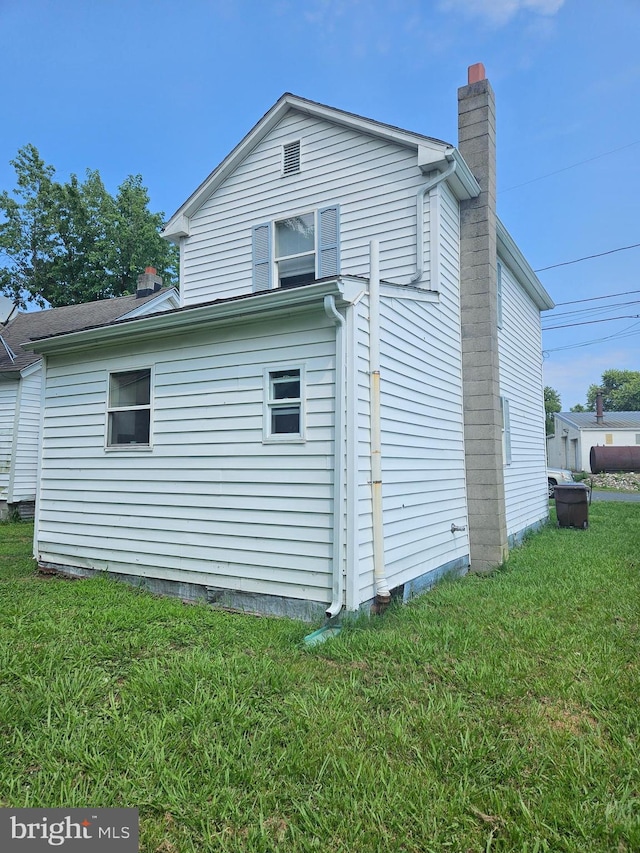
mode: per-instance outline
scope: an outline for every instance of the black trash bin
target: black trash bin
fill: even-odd
[[[562,527],[571,527],[584,529],[588,528],[588,512],[590,493],[589,487],[582,483],[555,485],[554,493],[558,525]]]

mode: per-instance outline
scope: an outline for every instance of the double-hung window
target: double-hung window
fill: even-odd
[[[309,284],[320,278],[338,275],[340,270],[339,245],[339,206],[332,206],[313,211],[303,212],[280,218],[273,221],[254,226],[252,246],[253,258],[253,290],[257,292],[275,288],[289,288]]]
[[[316,279],[316,259],[315,216],[313,212],[280,220],[275,222],[275,258],[278,286],[282,288],[287,288],[310,283]]]
[[[264,433],[266,439],[302,439],[304,435],[304,424],[303,371],[299,368],[286,368],[265,371],[265,428]]]
[[[151,369],[141,369],[110,373],[108,391],[107,438],[107,447],[150,446],[151,402]]]

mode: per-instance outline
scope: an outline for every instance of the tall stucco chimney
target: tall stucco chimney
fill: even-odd
[[[461,307],[464,425],[468,502],[471,570],[481,572],[491,570],[508,556],[504,481],[503,418],[499,384],[496,183],[496,131],[494,94],[481,62],[468,69],[468,84],[458,90],[459,150],[479,183],[481,190],[479,197],[461,202]]]

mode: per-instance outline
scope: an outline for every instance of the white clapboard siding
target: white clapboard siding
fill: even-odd
[[[16,417],[16,412],[19,384],[18,379],[14,380],[0,381],[0,500],[6,501],[8,497],[8,488],[12,464],[13,440]]]
[[[38,541],[39,558],[45,562],[196,583],[250,593],[264,593],[324,603],[330,600],[333,504],[333,441],[335,328],[320,310],[305,315],[184,335],[101,353],[49,358]],[[151,367],[153,371],[152,450],[104,450],[108,371]],[[263,443],[264,368],[299,366],[305,369],[306,442]]]
[[[548,515],[548,501],[546,479],[546,461],[542,372],[540,312],[516,280],[507,265],[502,263],[502,327],[499,332],[500,383],[501,395],[509,401],[511,460],[504,468],[507,523],[508,536],[516,537],[530,527],[546,519]]]
[[[38,453],[40,438],[40,427],[42,380],[42,365],[39,363],[26,371],[21,380],[18,396],[18,407],[17,432],[14,443],[15,451],[9,498],[9,502],[34,501],[36,497]]]
[[[417,168],[415,154],[400,146],[366,136],[319,119],[291,112],[273,129],[190,219],[190,236],[184,241],[181,271],[181,296],[185,305],[252,292],[252,228],[257,224],[292,214],[315,210],[333,203],[340,203],[340,242],[341,272],[360,275],[368,274],[368,243],[375,236],[381,239],[382,275],[407,284],[415,270],[416,234],[416,190],[426,180]],[[282,143],[298,136],[302,139],[303,153],[301,172],[283,178],[281,171]],[[428,238],[425,253],[425,264],[428,271]],[[428,228],[428,208],[424,217]]]
[[[383,496],[385,567],[391,589],[469,555],[467,531],[451,534],[452,523],[465,528],[467,520],[463,431],[458,274],[459,236],[458,204],[447,190],[441,195],[440,298],[436,304],[384,295],[381,300],[381,383]],[[373,575],[370,470],[370,447],[367,300],[362,300],[358,328],[359,425],[359,507],[361,600],[369,600],[375,593]]]

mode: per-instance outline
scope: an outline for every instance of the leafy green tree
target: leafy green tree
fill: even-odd
[[[554,430],[554,414],[561,411],[561,403],[559,393],[549,386],[545,386],[544,391],[545,420],[546,434],[548,435],[552,435]]]
[[[0,195],[0,210],[3,220],[0,224],[0,291],[10,296],[19,304],[23,304],[24,294],[37,294],[48,290],[51,263],[56,249],[56,212],[53,167],[46,165],[34,145],[25,145],[11,163],[17,174],[17,186],[12,197],[4,190]]]
[[[112,297],[135,292],[137,277],[149,265],[154,266],[167,284],[176,284],[178,275],[178,250],[161,237],[163,214],[149,211],[149,196],[140,175],[130,176],[121,184],[115,197],[107,191],[97,170],[87,170],[84,183],[73,174],[67,183],[55,182],[53,167],[46,165],[33,145],[26,145],[12,162],[17,175],[17,186],[12,197],[6,190],[0,196],[0,291],[5,292],[22,305],[27,297],[42,305],[59,306]]]
[[[640,371],[609,369],[602,374],[602,382],[598,385],[590,385],[587,394],[587,407],[589,411],[595,411],[596,394],[601,391],[603,396],[603,407],[605,411],[640,411]]]
[[[137,277],[149,265],[153,266],[164,279],[174,280],[177,274],[178,260],[177,247],[160,237],[163,221],[163,213],[151,214],[148,208],[150,199],[147,190],[143,185],[141,175],[127,177],[120,186],[114,201],[108,241],[110,268],[114,278],[115,286],[120,293],[135,292]]]

